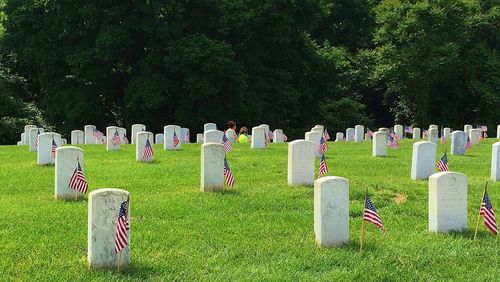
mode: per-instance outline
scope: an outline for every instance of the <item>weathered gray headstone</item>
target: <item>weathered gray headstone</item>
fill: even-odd
[[[454,155],[465,155],[465,144],[467,140],[467,135],[465,132],[461,131],[453,131],[451,134],[451,154]]]
[[[412,138],[415,139],[421,139],[421,129],[417,127],[413,128],[413,134]]]
[[[70,180],[79,162],[82,171],[84,172],[83,150],[81,148],[70,146],[64,146],[56,149],[55,164],[55,198],[60,199],[76,199],[84,195],[83,194],[69,187]]]
[[[372,156],[375,157],[383,157],[387,156],[387,136],[386,132],[378,131],[373,133],[372,152]]]
[[[399,136],[401,140],[402,137],[403,139],[404,130],[403,126],[399,124],[394,126],[394,130],[395,134]]]
[[[280,143],[284,142],[283,137],[283,133],[282,129],[275,129],[273,133],[273,143]]]
[[[492,153],[491,172],[491,179],[495,181],[500,181],[500,142],[497,142],[492,145]]]
[[[474,127],[471,126],[473,125],[468,124],[464,125],[464,132],[468,135],[470,130]]]
[[[181,127],[176,125],[168,125],[164,127],[164,133],[163,131],[164,137],[164,149],[167,150],[180,150],[181,148],[181,137],[182,139],[181,132]],[[174,132],[179,141],[175,147],[174,146]]]
[[[146,131],[146,126],[142,124],[133,124],[131,128],[131,144],[136,144],[137,133],[142,131]]]
[[[154,150],[153,145],[154,136],[153,133],[145,131],[141,131],[136,133],[136,161],[141,162],[151,162],[154,160],[154,156],[146,156],[146,158],[144,154],[146,147],[147,142],[148,140],[152,150]]]
[[[265,134],[265,129],[266,128],[258,126],[260,127],[253,127],[252,130],[252,135],[251,148],[254,149],[264,148],[266,147],[265,142],[266,135]]]
[[[115,151],[120,150],[121,139],[119,131],[119,127],[113,126],[108,126],[106,129],[106,139],[107,139],[106,143],[106,147],[107,151]]]
[[[353,128],[347,128],[346,131],[346,141],[354,141],[355,129]]]
[[[482,132],[480,129],[472,129],[470,130],[469,131],[469,137],[472,144],[475,145],[479,143],[481,138]]]
[[[343,142],[344,140],[344,134],[342,132],[338,132],[337,131],[336,136],[335,142]]]
[[[126,267],[130,262],[130,231],[126,231],[127,237],[126,239],[129,244],[117,254],[115,251],[115,239],[117,228],[120,208],[122,203],[128,201],[127,208],[127,216],[130,227],[130,209],[129,192],[120,189],[110,188],[106,188],[93,191],[89,194],[88,209],[88,262],[91,267]]]
[[[355,128],[355,132],[354,141],[356,142],[360,142],[364,141],[364,126],[362,125],[356,125]]]
[[[348,242],[349,238],[349,184],[346,178],[333,176],[318,178],[314,183],[314,226],[315,240],[318,246],[326,248],[342,245]]]
[[[288,185],[312,185],[314,181],[315,171],[315,154],[317,149],[315,144],[309,141],[300,139],[289,142],[288,147]]]
[[[204,138],[204,134],[202,133],[198,133],[197,136],[196,140],[197,144],[202,144],[204,143],[204,139],[202,138]]]
[[[162,133],[158,133],[160,134],[156,134],[155,137],[155,144],[163,144],[164,142],[164,134]]]
[[[54,164],[55,160],[55,149],[62,146],[61,134],[57,133],[51,132],[45,132],[47,133],[42,133],[38,135],[38,139],[37,162],[38,165],[43,165]],[[54,153],[53,150],[53,140],[56,147],[54,147]]]
[[[225,154],[224,152],[223,145],[219,143],[206,143],[201,146],[201,174],[200,183],[202,192],[213,192],[222,191],[224,188],[224,158]]]
[[[427,179],[434,173],[435,169],[435,163],[437,146],[435,143],[426,141],[421,141],[413,144],[412,164],[411,171],[411,179],[415,180],[422,179]]]
[[[98,143],[94,135],[94,130],[96,130],[96,126],[94,125],[85,125],[84,128],[84,138],[85,144],[98,144]]]
[[[429,178],[429,232],[436,232],[445,233],[449,231],[460,231],[467,228],[467,176],[463,174],[455,172],[441,172],[433,174]]]
[[[81,130],[74,130],[72,131],[71,132],[71,145],[79,145],[84,144],[84,132]]]
[[[213,130],[217,130],[217,127],[215,123],[208,123],[204,124],[204,132],[206,131]]]

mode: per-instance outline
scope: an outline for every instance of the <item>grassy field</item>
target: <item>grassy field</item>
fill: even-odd
[[[488,139],[472,149],[468,156],[449,156],[450,170],[469,175],[468,210],[468,230],[462,233],[432,234],[428,233],[428,181],[411,181],[410,176],[412,140],[404,140],[399,151],[388,150],[388,158],[371,158],[371,143],[331,143],[327,156],[331,175],[346,177],[350,183],[350,243],[342,248],[320,249],[315,246],[313,228],[313,187],[287,187],[287,144],[273,144],[265,150],[253,150],[239,143],[227,157],[237,181],[235,187],[223,193],[211,194],[199,192],[200,148],[197,144],[183,145],[180,152],[165,151],[155,144],[155,164],[136,163],[134,145],[123,146],[121,152],[106,152],[103,145],[84,145],[85,169],[90,191],[100,188],[121,188],[131,192],[131,266],[120,272],[87,268],[87,200],[65,202],[54,200],[54,166],[41,167],[36,165],[36,154],[28,152],[27,146],[0,146],[0,280],[63,281],[91,280],[100,281],[118,280],[213,281],[256,280],[308,281],[357,280],[492,280],[500,278],[500,242],[481,224],[478,239],[472,240],[483,188],[490,175],[491,145],[498,140]],[[367,227],[365,251],[359,253],[359,238],[364,191],[367,186],[387,230],[385,236],[371,225]],[[493,206],[500,211],[500,183],[491,182],[489,191]],[[442,154],[445,146],[439,145],[437,159]]]

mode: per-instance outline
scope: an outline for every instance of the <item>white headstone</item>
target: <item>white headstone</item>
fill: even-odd
[[[495,181],[500,181],[500,142],[497,142],[492,145],[492,153],[491,172],[491,179]]]
[[[315,154],[317,149],[315,144],[309,141],[300,139],[289,142],[288,147],[288,185],[312,185],[314,181],[315,173]]]
[[[362,125],[356,125],[355,128],[355,134],[354,141],[356,142],[360,142],[364,141],[364,126]]]
[[[69,187],[70,180],[73,174],[79,163],[82,170],[85,173],[83,157],[83,151],[81,148],[70,146],[64,146],[56,149],[55,164],[55,198],[60,199],[76,199],[84,195],[83,194]],[[89,180],[87,174],[86,176],[87,181]]]
[[[315,125],[311,131],[317,131],[324,132],[325,127],[323,126],[325,125]]]
[[[497,128],[497,139],[500,139],[500,125],[498,125]]]
[[[438,129],[436,128],[431,128],[427,131],[429,132],[428,139],[428,141],[432,142],[436,144],[437,144],[439,140],[438,133]]]
[[[336,134],[336,138],[335,142],[340,142],[344,141],[344,134],[341,132],[337,132]]]
[[[237,139],[237,137],[236,133],[233,129],[230,129],[226,130],[225,134],[228,139],[231,143],[235,143]]]
[[[190,133],[188,128],[181,128],[181,136],[182,134],[181,142],[184,143],[190,143]]]
[[[423,179],[427,179],[435,172],[436,154],[437,146],[435,143],[426,141],[421,141],[413,144],[412,164],[411,169],[411,179],[416,180]]]
[[[465,144],[467,140],[467,135],[465,132],[461,131],[453,131],[451,134],[451,154],[454,155],[465,155]]]
[[[153,145],[154,136],[153,133],[145,131],[141,131],[136,134],[136,161],[141,162],[151,162],[154,160],[154,156],[145,156],[144,154],[147,142],[149,142],[150,145],[152,150],[154,150]]]
[[[269,125],[265,124],[262,124],[258,126],[261,127],[265,129],[265,136],[268,136],[268,134],[270,130],[270,129]]]
[[[381,127],[383,128],[379,128],[378,131],[383,132],[384,132],[387,136],[391,133],[389,128]]]
[[[206,131],[213,130],[217,130],[217,127],[215,123],[208,123],[204,124],[204,132]]]
[[[253,127],[252,130],[252,135],[251,148],[253,149],[264,148],[266,147],[265,142],[265,129],[266,128],[258,126],[260,127]]]
[[[55,150],[53,153],[53,141],[57,147],[61,147],[62,145],[61,135],[59,133],[49,132],[45,132],[47,133],[42,133],[38,135],[38,140],[37,160],[37,164],[40,165],[54,164],[55,160]]]
[[[346,141],[354,141],[355,129],[353,128],[350,128],[346,129]]]
[[[126,140],[130,140],[127,137],[127,133],[126,128],[120,127],[119,126],[118,131],[119,132],[121,139],[121,144],[127,144]]]
[[[181,142],[180,142],[182,138],[181,133],[181,127],[176,125],[168,125],[164,127],[164,149],[167,150],[180,150],[181,148]],[[174,132],[176,137],[177,137],[179,141],[175,147],[174,144]]]
[[[67,145],[67,139],[63,138],[61,138],[61,144],[63,145]]]
[[[84,138],[85,144],[98,144],[98,143],[94,135],[94,130],[96,130],[96,126],[94,125],[85,125],[84,128]]]
[[[27,134],[23,132],[22,134],[21,132],[21,139],[20,143],[21,141],[20,145],[25,145],[27,144],[26,137]]]
[[[373,133],[372,152],[372,156],[375,157],[383,157],[387,156],[387,138],[388,138],[386,133],[381,131],[378,131]]]
[[[129,192],[120,189],[108,188],[94,190],[89,194],[88,209],[88,262],[91,267],[125,267],[130,263],[130,229],[127,233],[127,241],[129,244],[117,254],[114,249],[115,245],[115,238],[120,208],[122,203],[128,201],[127,210],[128,223],[130,227],[130,209]]]
[[[113,151],[120,150],[121,139],[119,130],[119,127],[113,126],[108,126],[106,129],[106,147],[107,151]],[[115,140],[116,145],[112,143]],[[112,139],[115,138],[114,140]]]
[[[348,242],[349,238],[349,184],[346,178],[333,176],[318,178],[314,183],[314,226],[315,240],[318,246],[325,248],[342,245]]]
[[[316,146],[315,155],[316,158],[320,158],[321,156],[319,149],[320,145],[320,141],[323,133],[318,131],[311,131],[305,133],[305,140],[312,142]]]
[[[273,143],[280,143],[284,142],[283,137],[283,133],[282,129],[275,129],[273,133]]]
[[[413,128],[413,139],[421,139],[421,129],[417,127]]]
[[[448,140],[451,138],[451,128],[447,127],[446,126],[443,130],[444,137]]]
[[[131,144],[136,144],[136,140],[137,136],[136,135],[137,133],[142,131],[146,131],[146,126],[142,124],[133,124],[131,128]]]
[[[201,146],[201,174],[200,183],[202,192],[213,192],[222,191],[224,188],[224,158],[225,154],[224,152],[223,145],[219,143],[206,143]]]
[[[80,130],[74,130],[72,131],[71,132],[71,145],[79,145],[84,144],[84,132]]]
[[[203,137],[204,139],[204,134],[202,133],[198,133],[197,136],[196,140],[197,144],[203,144],[204,142]]]
[[[432,124],[430,126],[429,124],[429,129],[434,129],[439,130],[439,129],[438,125]]]
[[[469,131],[473,128],[472,125],[468,124],[467,124],[465,125],[464,126],[464,132],[467,134],[469,134]]]
[[[217,130],[207,130],[209,131],[205,131],[203,136],[204,144],[209,143],[221,143],[223,138],[224,132]]]
[[[18,146],[24,145],[22,143],[22,141],[17,141],[16,145],[17,143],[17,147]]]
[[[155,137],[155,144],[163,144],[164,142],[164,134],[162,133],[158,134],[156,134]]]
[[[30,130],[29,128],[28,139],[29,151],[32,152],[36,152],[37,150],[37,144],[38,140],[37,139],[38,135],[42,133],[39,128],[31,128]]]
[[[403,139],[404,130],[403,126],[399,124],[394,126],[394,130],[395,134],[399,136],[401,140],[402,137]]]
[[[472,144],[475,145],[479,143],[481,138],[482,132],[480,129],[472,129],[470,130],[469,131],[469,137]]]
[[[29,130],[35,128],[37,128],[37,126],[33,125],[25,125],[24,128],[24,132],[27,137],[29,134]],[[26,138],[26,140],[25,143],[26,141],[25,145],[29,143],[26,142],[28,142]]]
[[[429,231],[445,233],[452,230],[459,231],[463,230],[467,228],[467,176],[463,174],[454,172],[440,172],[434,174],[429,177]]]

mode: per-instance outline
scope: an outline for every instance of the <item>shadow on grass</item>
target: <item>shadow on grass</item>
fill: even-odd
[[[132,263],[125,267],[119,270],[115,268],[106,268],[108,267],[100,268],[90,268],[93,273],[100,274],[112,274],[124,279],[128,280],[129,279],[136,279],[141,281],[146,280],[152,276],[154,276],[154,268],[148,265],[144,265],[136,262],[132,262]]]

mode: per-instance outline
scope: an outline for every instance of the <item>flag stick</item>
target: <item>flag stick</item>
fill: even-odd
[[[360,250],[361,252],[363,248],[364,236],[365,231],[364,228],[364,221],[365,221],[363,217],[362,219],[361,231],[360,242]],[[364,207],[366,203],[367,192],[367,188],[366,187],[365,194],[365,199],[363,203],[363,214],[364,212]]]
[[[475,229],[474,237],[473,239],[475,240],[477,236],[477,233],[478,229],[481,216],[481,214],[479,213]],[[481,211],[482,202],[483,204],[484,195],[485,195],[488,183],[489,182],[486,182],[485,187],[483,193],[483,195],[481,199],[480,209]]]

